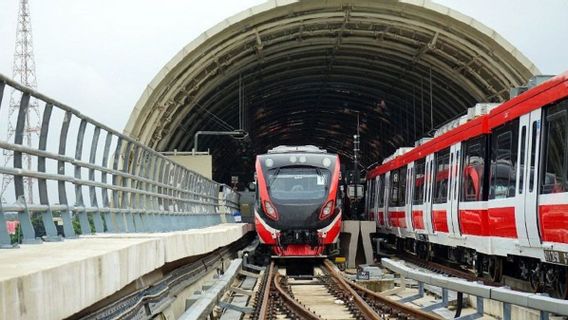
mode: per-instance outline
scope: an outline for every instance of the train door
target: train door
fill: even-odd
[[[380,228],[385,226],[385,210],[384,206],[385,200],[385,175],[381,175],[377,177],[377,203],[377,222]]]
[[[489,184],[488,219],[490,222],[488,225],[487,235],[496,237],[517,239],[517,219],[516,209],[518,200],[516,194],[516,170],[518,162],[519,126],[519,119],[514,119],[492,130],[491,139],[491,160]]]
[[[384,225],[385,227],[389,229],[392,227],[390,223],[388,208],[391,195],[390,196],[391,182],[391,172],[387,172],[384,176],[385,187],[384,190],[384,204],[382,208],[383,209]]]
[[[411,181],[412,193],[411,207],[411,211],[412,225],[414,230],[419,233],[423,233],[426,232],[425,222],[424,215],[424,197],[426,180],[425,177],[426,162],[424,158],[413,162],[413,177]]]
[[[453,162],[453,153],[450,152],[450,147],[436,153],[434,161],[432,181],[433,185],[432,200],[432,220],[434,232],[445,233],[449,233],[450,229],[449,218],[450,214],[449,197],[449,192],[451,188],[450,179],[450,163]]]
[[[435,155],[431,154],[426,157],[425,170],[424,184],[423,203],[423,212],[424,226],[426,230],[429,234],[433,234],[432,213],[432,197],[434,181],[434,163]]]
[[[487,159],[487,136],[483,135],[462,143],[462,168],[460,171],[462,175],[459,185],[461,185],[461,190],[459,198],[459,219],[460,233],[478,236],[487,236],[489,231],[487,213],[487,186],[485,183],[488,166],[486,165]]]
[[[413,206],[412,203],[413,195],[412,197],[413,192],[414,178],[414,162],[407,165],[406,184],[405,189],[406,187],[405,215],[407,230],[409,233],[414,231],[412,215]]]
[[[372,185],[373,190],[371,191],[372,195],[373,195],[371,200],[370,201],[371,211],[372,211],[374,215],[374,219],[377,225],[378,225],[378,215],[379,217],[378,210],[379,210],[378,205],[378,200],[379,196],[378,192],[379,188],[379,176],[377,176],[371,181],[373,181],[371,185]]]
[[[459,189],[461,177],[461,143],[458,143],[450,147],[450,156],[449,179],[448,186],[449,184],[448,201],[448,227],[449,233],[460,235],[459,220]]]
[[[370,183],[374,180],[367,180],[366,185],[365,207],[365,211],[369,217],[370,218],[371,218],[373,214],[371,205],[372,183]]]
[[[516,175],[516,189],[515,216],[518,240],[521,245],[528,246],[540,246],[540,241],[538,226],[538,205],[537,201],[538,197],[538,177],[541,123],[541,117],[542,111],[539,109],[520,117],[519,122],[518,164]]]

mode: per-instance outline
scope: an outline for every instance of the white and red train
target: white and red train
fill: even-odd
[[[481,104],[469,109],[467,114],[439,129],[433,139],[424,139],[411,148],[400,148],[397,152],[367,173],[367,213],[376,221],[380,235],[401,249],[409,250],[426,259],[434,257],[451,260],[488,275],[495,281],[500,281],[503,273],[529,281],[535,291],[548,291],[559,297],[568,298],[568,72],[546,81],[499,105]]]
[[[261,243],[269,247],[272,254],[281,257],[323,257],[327,248],[332,244],[336,243],[341,229],[342,214],[339,193],[340,167],[339,157],[335,154],[331,154],[314,146],[281,146],[270,150],[266,154],[258,155],[256,161],[257,193],[255,207],[255,227]]]

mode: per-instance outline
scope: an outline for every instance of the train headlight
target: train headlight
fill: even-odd
[[[277,211],[271,203],[270,201],[264,201],[264,210],[266,215],[270,218],[276,221],[277,219],[278,221],[278,213]]]
[[[323,166],[327,168],[328,167],[331,165],[331,160],[328,158],[324,158],[322,161]]]
[[[275,162],[271,159],[266,159],[265,163],[267,167],[272,167],[274,163]]]
[[[321,210],[319,219],[322,220],[326,219],[330,217],[333,211],[334,207],[334,202],[333,200],[329,200]]]

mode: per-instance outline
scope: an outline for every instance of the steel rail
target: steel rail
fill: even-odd
[[[270,288],[272,284],[272,280],[274,271],[274,261],[272,261],[269,267],[267,272],[267,276],[265,278],[264,288],[259,315],[259,319],[268,319],[268,306],[270,302],[269,295],[270,297]]]
[[[319,316],[315,314],[299,303],[286,292],[282,287],[280,283],[282,277],[277,271],[274,276],[273,281],[275,287],[278,292],[290,309],[303,319],[318,320],[322,320]]]
[[[412,315],[418,319],[435,320],[441,320],[442,318],[435,315],[410,306],[390,299],[366,288],[350,281],[346,281],[348,285],[356,290],[364,292],[368,296],[369,296],[374,300],[382,304],[388,305],[394,309],[400,310],[406,314]]]
[[[370,320],[375,319],[380,319],[380,315],[368,304],[364,300],[347,282],[337,271],[334,265],[329,261],[325,259],[324,265],[329,273],[340,287],[341,287],[346,291],[353,297],[354,301],[358,308],[365,317]]]

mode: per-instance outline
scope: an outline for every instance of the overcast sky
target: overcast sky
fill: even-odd
[[[119,130],[123,129],[134,105],[145,87],[159,70],[185,45],[212,26],[228,17],[264,1],[256,0],[211,0],[207,1],[187,0],[91,0],[30,0],[38,83],[38,90],[74,107],[82,112]],[[501,0],[437,0],[437,2],[457,10],[478,20],[497,31],[534,62],[544,74],[557,74],[568,70],[568,0],[519,1]],[[11,77],[17,15],[17,0],[0,0],[0,72]]]

